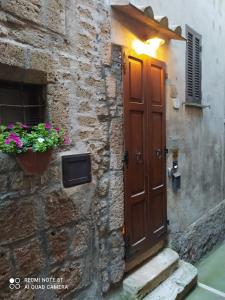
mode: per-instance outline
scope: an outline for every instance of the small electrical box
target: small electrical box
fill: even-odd
[[[176,172],[172,174],[172,186],[173,192],[176,192],[174,193],[178,192],[178,191],[181,187],[181,174],[178,172]]]
[[[171,180],[172,178],[172,189],[174,193],[177,193],[181,187],[181,174],[178,170],[178,162],[179,161],[175,160],[173,162],[172,168],[168,168],[168,176]]]
[[[89,153],[85,153],[87,154],[82,154],[72,155],[62,156],[62,166],[63,186],[66,188],[75,186],[91,182],[92,178],[91,173],[91,157]]]

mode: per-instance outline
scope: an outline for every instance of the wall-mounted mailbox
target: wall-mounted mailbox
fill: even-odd
[[[62,167],[63,181],[63,185],[65,188],[79,185],[91,182],[92,177],[91,176],[91,157],[89,153],[85,154],[81,154],[73,155],[62,156]]]

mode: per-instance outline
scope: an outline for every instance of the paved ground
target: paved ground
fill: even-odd
[[[197,266],[199,271],[198,286],[185,300],[224,300],[225,298],[225,243],[224,243],[216,249],[203,259]]]

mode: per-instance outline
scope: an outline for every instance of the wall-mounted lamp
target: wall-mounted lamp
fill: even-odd
[[[161,47],[165,42],[166,41],[160,38],[154,37],[156,38],[152,38],[146,41],[145,43],[140,41],[141,40],[134,40],[132,44],[132,48],[134,49],[137,54],[146,54],[146,55],[155,57],[158,49],[159,49],[160,45]]]

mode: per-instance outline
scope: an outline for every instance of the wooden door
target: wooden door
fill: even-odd
[[[138,56],[130,51],[124,53],[124,122],[125,144],[124,167],[125,201],[125,233],[126,255],[126,261],[131,261],[147,251],[161,239],[163,238],[166,232],[166,184],[165,131],[165,75],[165,65],[161,62],[143,55]]]

